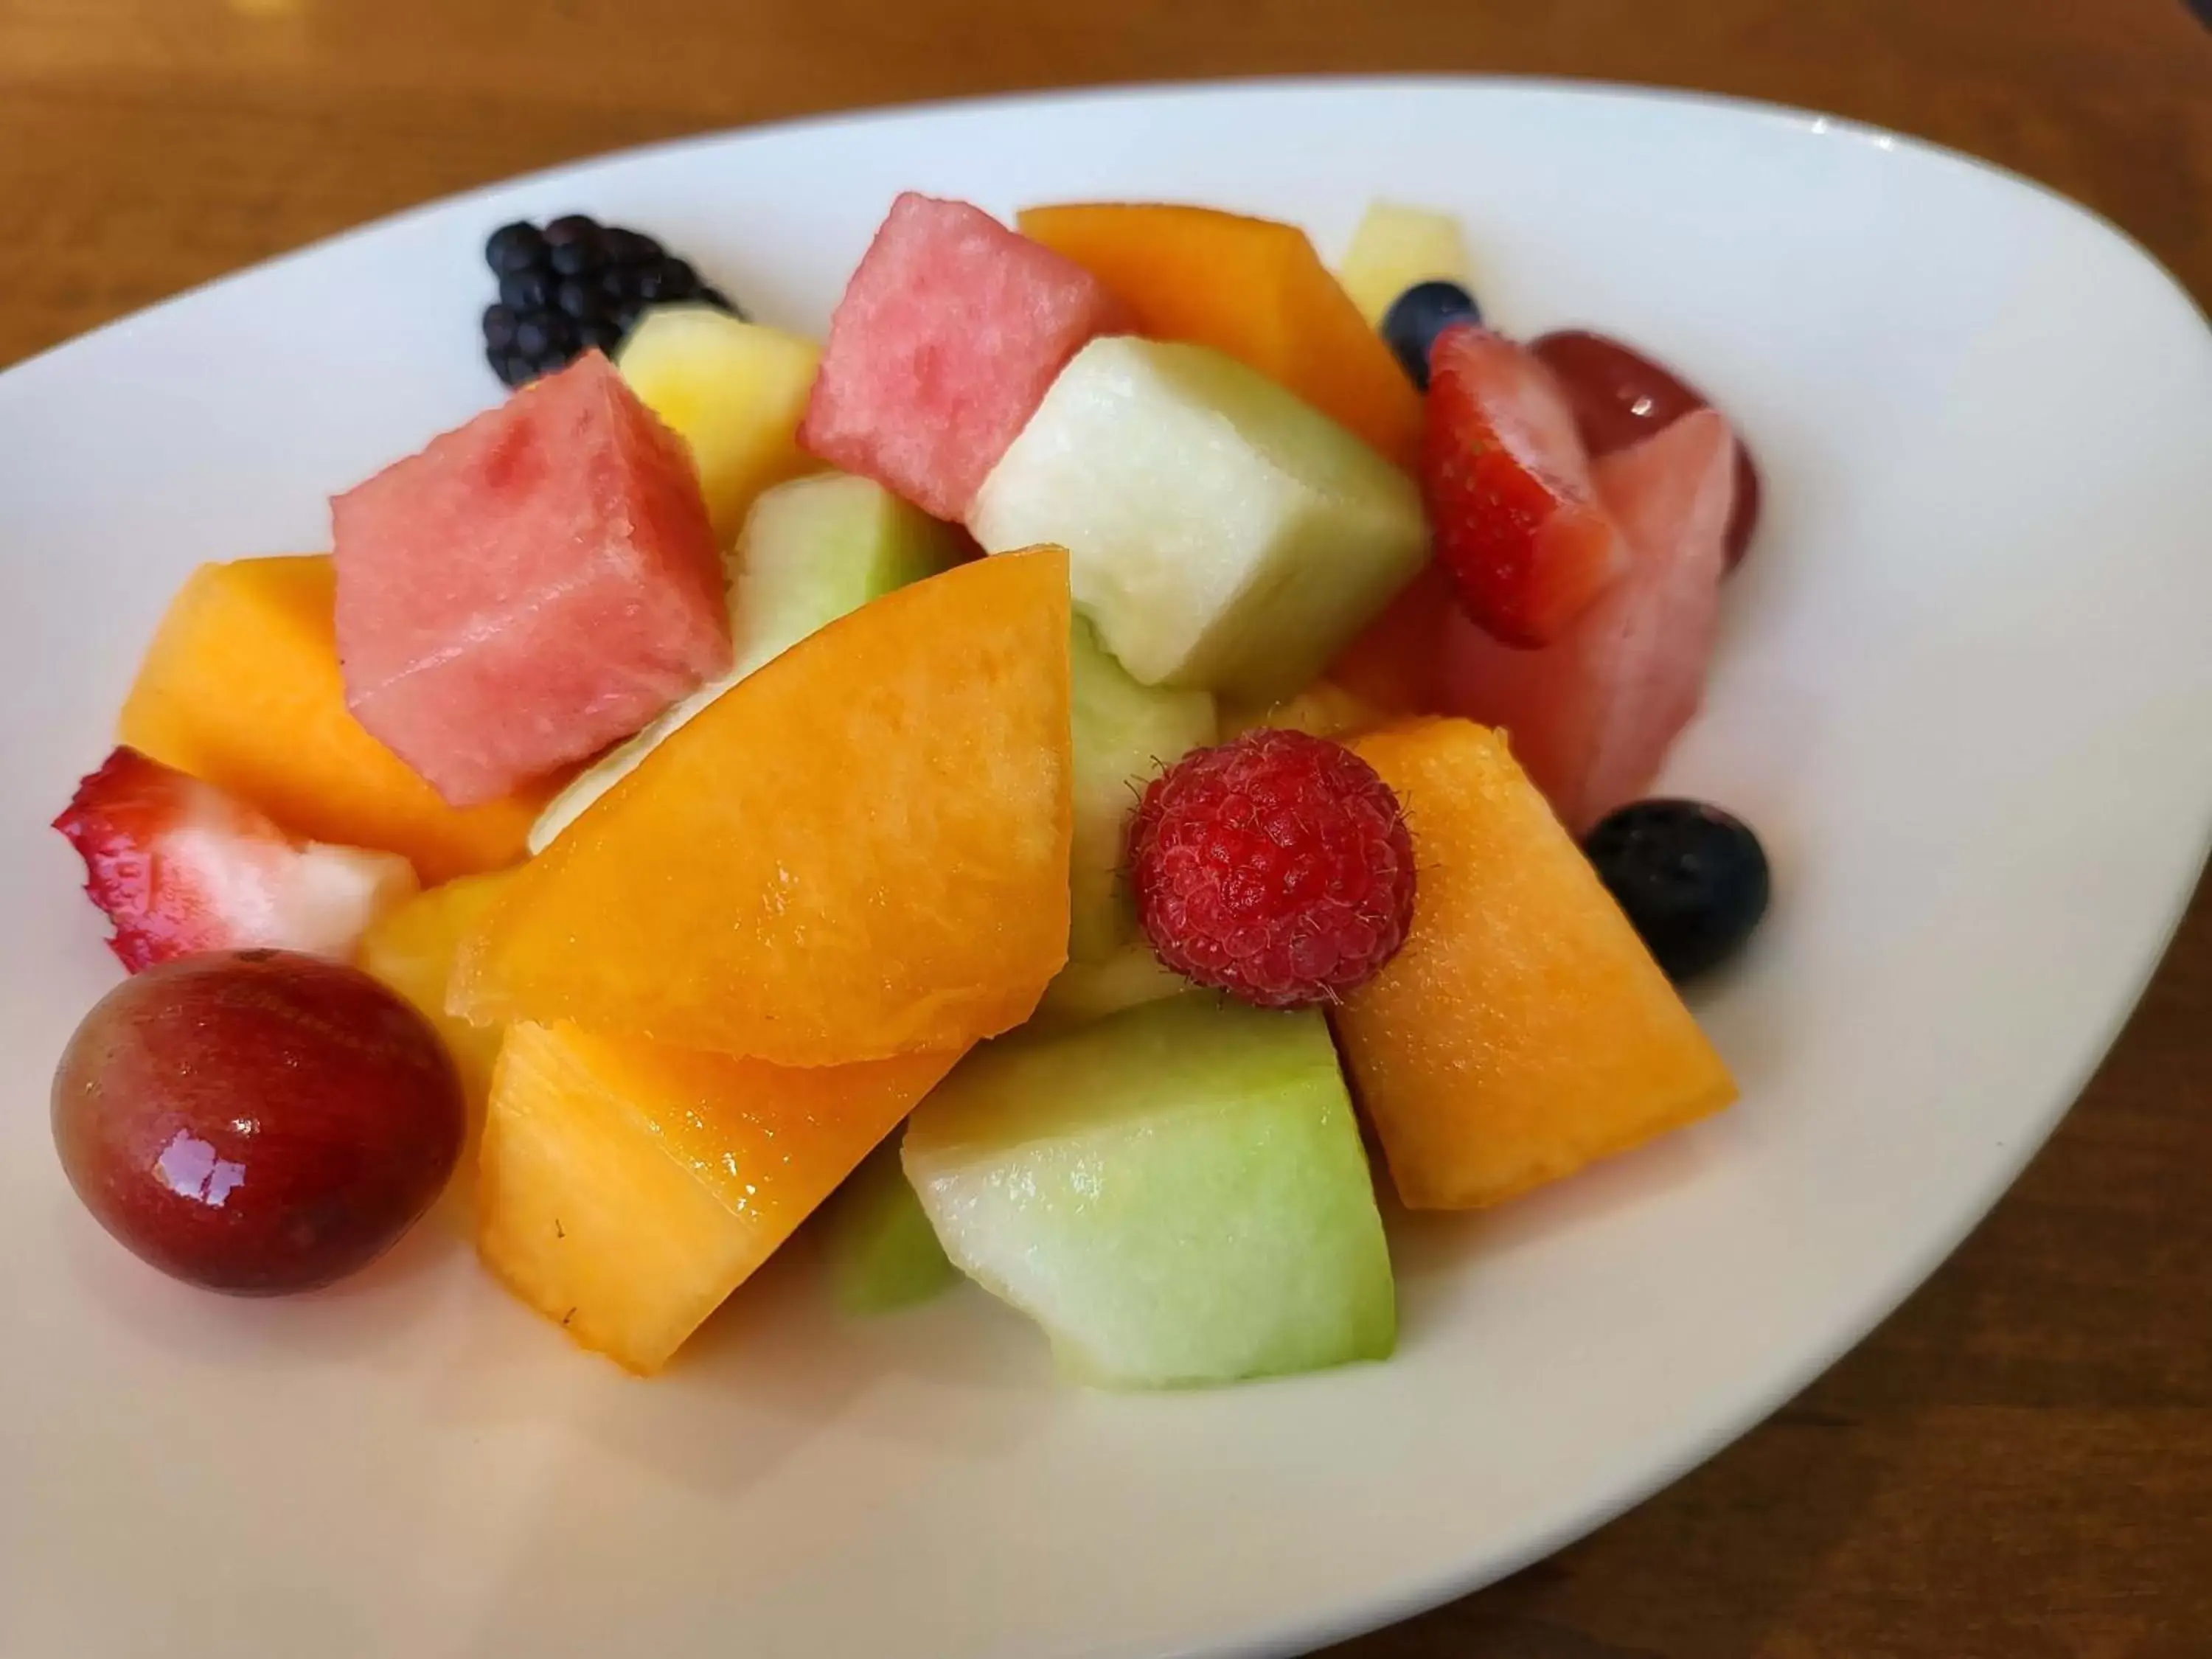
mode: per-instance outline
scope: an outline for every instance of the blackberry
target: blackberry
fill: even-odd
[[[503,383],[512,389],[566,365],[587,349],[613,353],[651,304],[703,303],[744,319],[744,311],[651,236],[572,213],[539,226],[520,222],[502,226],[488,239],[484,257],[498,283],[498,299],[483,313],[482,331],[487,361]]]

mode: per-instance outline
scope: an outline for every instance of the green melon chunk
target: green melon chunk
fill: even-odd
[[[1320,1012],[1270,1013],[1197,994],[1148,1005],[1061,1035],[1023,1034],[971,1054],[912,1115],[902,1150],[906,1170],[947,1254],[961,1269],[1044,1327],[1064,1370],[1087,1382],[1128,1388],[1211,1383],[1387,1357],[1395,1340],[1392,1275],[1365,1156],[1326,1023]]]
[[[886,1312],[929,1300],[959,1277],[942,1249],[901,1164],[896,1133],[878,1147],[824,1204],[822,1214],[823,1247],[836,1302],[848,1312],[862,1316]]]
[[[1201,346],[1115,337],[1091,340],[1058,376],[1038,409],[982,483],[969,513],[969,529],[993,554],[1048,541],[1069,549],[1073,596],[1121,665],[1140,683],[1200,688],[1263,708],[1301,691],[1418,570],[1427,557],[1427,532],[1418,490],[1410,478],[1334,422],[1243,364]]]
[[[1057,1029],[1101,1018],[1135,1006],[1190,992],[1193,982],[1160,963],[1147,940],[1134,935],[1108,955],[1092,963],[1072,959],[1049,983],[1030,1022],[1040,1029]]]
[[[1134,919],[1123,875],[1125,827],[1146,782],[1190,750],[1213,743],[1218,727],[1214,700],[1207,691],[1149,688],[1136,682],[1100,644],[1090,622],[1078,615],[1072,635],[1071,678],[1073,827],[1071,866],[1073,896],[1070,956],[1073,963],[1097,963],[1113,955],[1133,936]]]
[[[728,562],[734,661],[730,674],[700,688],[574,779],[544,809],[528,836],[530,850],[538,852],[643,760],[652,749],[743,678],[818,629],[884,593],[945,568],[958,557],[951,531],[870,480],[836,472],[794,479],[763,492],[755,501]]]

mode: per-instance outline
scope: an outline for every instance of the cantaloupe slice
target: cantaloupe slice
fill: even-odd
[[[1736,1093],[1727,1069],[1547,805],[1513,762],[1503,737],[1468,721],[1443,720],[1373,733],[1352,744],[1398,793],[1412,833],[1419,878],[1413,927],[1403,951],[1335,1012],[1334,1027],[1401,1198],[1412,1208],[1467,1208],[1497,1203],[1723,1108]]]
[[[334,574],[329,556],[318,555],[256,558],[203,565],[171,601],[118,718],[118,741],[242,797],[302,837],[400,853],[430,884],[520,861],[531,822],[562,778],[465,811],[448,806],[425,781],[362,727],[346,707],[333,629]]]
[[[641,1374],[658,1370],[705,1317],[769,1256],[952,1066],[957,1053],[912,1056],[856,1066],[793,1069],[559,1028],[520,1024],[509,1029],[500,1054],[481,1156],[477,1195],[478,1247],[488,1265],[524,1301],[563,1327],[574,1340]]]
[[[1133,314],[1140,334],[1212,346],[1274,380],[1403,466],[1417,459],[1422,419],[1421,401],[1389,350],[1297,227],[1195,206],[1129,204],[1086,204],[1030,208],[1019,214],[1019,229],[1094,273]]]
[[[454,1011],[479,1020],[560,1022],[792,1066],[828,1066],[964,1046],[1025,1019],[1066,954],[1071,823],[1068,576],[1066,553],[1053,548],[970,563],[876,599],[791,647],[672,734],[523,871],[464,954],[452,993]]]

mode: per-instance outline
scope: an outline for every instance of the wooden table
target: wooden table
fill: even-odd
[[[0,365],[205,278],[401,206],[520,170],[647,139],[842,106],[1080,82],[1319,70],[1513,71],[1673,83],[1828,108],[1974,150],[2044,180],[2109,215],[2212,300],[2212,41],[2177,0],[1110,0],[1091,8],[969,0],[0,0]],[[2129,1032],[2064,1129],[1981,1232],[1875,1337],[1765,1426],[1677,1486],[1583,1544],[1486,1593],[1339,1650],[1358,1659],[2202,1659],[2212,1648],[2212,904],[2198,904]]]

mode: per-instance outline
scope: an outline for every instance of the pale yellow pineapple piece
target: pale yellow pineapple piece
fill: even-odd
[[[1451,216],[1377,200],[1369,206],[1342,263],[1339,279],[1371,325],[1378,326],[1392,302],[1407,289],[1425,281],[1443,280],[1468,285],[1468,262],[1459,224]]]
[[[825,465],[798,447],[796,434],[814,379],[821,349],[817,343],[704,306],[677,306],[650,310],[622,347],[617,364],[624,380],[659,419],[685,440],[699,468],[702,489],[716,534],[726,547],[734,540],[756,496],[772,485]]]

